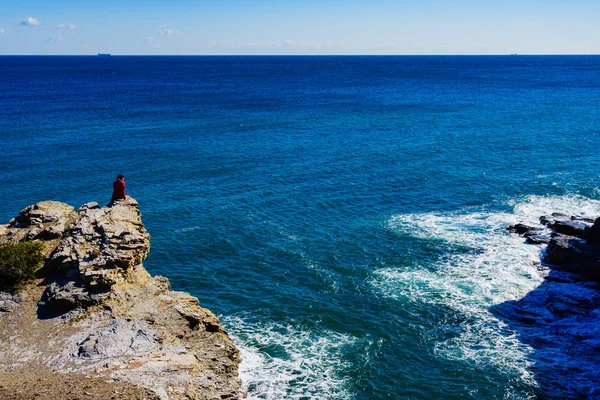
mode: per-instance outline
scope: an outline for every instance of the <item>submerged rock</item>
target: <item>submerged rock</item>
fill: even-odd
[[[507,231],[521,235],[525,234],[536,229],[535,227],[530,226],[520,223],[516,223],[518,224],[508,226],[506,229],[507,229]]]
[[[506,228],[507,231],[521,235],[525,237],[526,243],[531,244],[548,244],[551,238],[547,233],[545,229],[538,228],[520,223],[516,223],[518,224],[511,225]]]

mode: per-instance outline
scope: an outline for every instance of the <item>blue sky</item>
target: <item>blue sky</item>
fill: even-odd
[[[309,0],[302,1],[250,0],[245,1],[161,0],[106,0],[100,1],[78,0],[0,0],[0,54],[95,54],[99,52],[118,54],[508,54],[600,54],[600,0],[575,0],[569,1],[547,0],[506,0],[497,2],[468,0],[373,0],[369,1]]]

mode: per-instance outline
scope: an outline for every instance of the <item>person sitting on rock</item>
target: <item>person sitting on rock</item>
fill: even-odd
[[[113,192],[111,200],[111,203],[118,199],[121,199],[126,200],[126,185],[124,180],[124,176],[122,174],[118,174],[116,181],[113,184]]]

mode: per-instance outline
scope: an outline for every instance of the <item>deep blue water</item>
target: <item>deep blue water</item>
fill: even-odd
[[[519,339],[519,335],[488,311],[496,304],[521,298],[542,282],[533,263],[540,252],[503,232],[507,223],[535,220],[541,213],[561,211],[600,215],[600,56],[379,57],[4,57],[0,57],[0,219],[6,222],[26,206],[42,200],[61,200],[76,206],[92,201],[107,203],[116,174],[125,174],[129,194],[139,201],[144,222],[152,238],[152,249],[144,265],[152,273],[168,276],[175,289],[189,291],[218,315],[243,351],[242,377],[252,399],[487,399],[585,396],[562,378],[555,364],[574,360],[545,358]],[[540,383],[540,376],[554,377],[561,384],[550,387]]]

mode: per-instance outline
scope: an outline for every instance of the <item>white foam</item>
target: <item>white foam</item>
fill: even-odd
[[[194,226],[192,227],[184,228],[175,230],[176,234],[177,233],[191,232],[197,230],[202,229],[202,226]]]
[[[577,196],[529,196],[523,201],[513,204],[513,212],[499,213],[484,212],[404,214],[394,216],[389,220],[388,227],[399,235],[438,240],[448,251],[444,256],[432,261],[433,265],[420,265],[398,268],[382,268],[375,272],[372,283],[375,291],[384,295],[404,301],[437,304],[452,309],[464,317],[464,322],[460,327],[448,325],[436,327],[439,335],[434,333],[433,337],[441,337],[444,330],[460,331],[450,339],[436,339],[434,346],[436,353],[453,360],[465,360],[479,364],[492,365],[501,371],[519,375],[525,384],[536,385],[529,370],[531,363],[526,356],[533,350],[518,341],[517,335],[488,311],[490,307],[508,300],[520,299],[543,281],[534,264],[539,261],[540,247],[525,244],[522,238],[506,233],[505,226],[519,222],[532,225],[539,225],[539,216],[558,211],[569,215],[596,216],[600,214],[600,201],[592,200]]]
[[[316,333],[288,324],[249,322],[239,317],[223,317],[222,321],[229,331],[241,353],[240,375],[244,389],[248,394],[248,399],[307,399],[347,399],[351,397],[347,389],[348,384],[347,379],[341,372],[346,366],[341,354],[348,346],[352,346],[355,341],[352,337],[335,332],[323,330]]]
[[[598,217],[600,214],[600,200],[595,200],[575,195],[577,196],[529,196],[523,201],[518,203],[514,203],[514,214],[521,222],[533,224],[538,223],[540,215],[547,215],[553,212],[558,212],[570,215],[578,215],[584,217]]]

